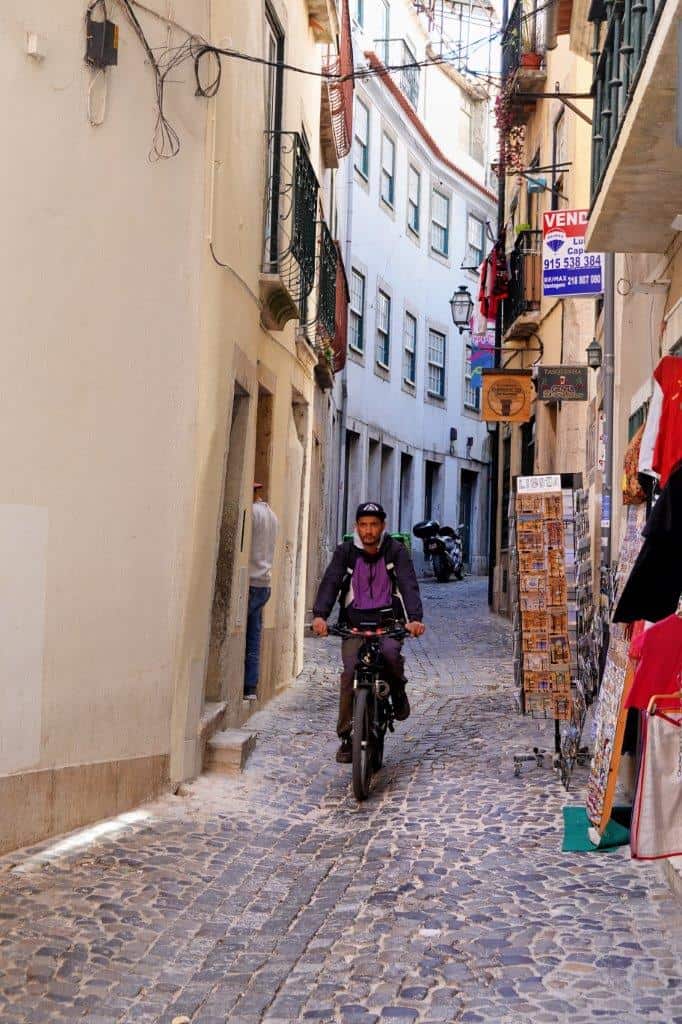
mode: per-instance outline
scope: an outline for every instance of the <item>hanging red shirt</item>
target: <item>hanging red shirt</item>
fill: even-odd
[[[624,707],[634,707],[645,711],[653,695],[674,693],[682,688],[681,678],[682,672],[682,619],[676,615],[671,615],[650,627],[633,639],[630,648],[630,657],[638,662],[633,684],[624,701]]]
[[[663,404],[653,459],[653,468],[660,476],[660,486],[664,487],[674,466],[682,457],[682,359],[674,356],[665,356],[659,363],[653,375],[663,391]]]

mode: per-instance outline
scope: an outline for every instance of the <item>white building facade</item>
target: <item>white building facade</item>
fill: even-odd
[[[482,86],[445,63],[396,69],[398,65],[419,64],[438,52],[425,16],[409,0],[368,0],[355,4],[355,71],[367,65],[374,73],[356,79],[353,154],[345,165],[350,246],[345,258],[351,296],[347,365],[339,399],[343,414],[343,455],[340,483],[339,532],[350,530],[357,502],[379,498],[388,512],[390,530],[409,532],[416,521],[432,517],[447,525],[465,524],[465,558],[471,573],[487,570],[489,446],[487,429],[480,417],[480,392],[471,386],[470,335],[453,326],[449,301],[457,287],[465,284],[475,299],[478,291],[478,267],[490,247],[488,227],[496,222],[496,197],[487,182],[489,99]],[[422,544],[414,541],[415,562],[422,563]]]

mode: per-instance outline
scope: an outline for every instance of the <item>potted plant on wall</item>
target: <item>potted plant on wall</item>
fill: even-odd
[[[520,24],[521,26],[521,44],[519,58],[519,63],[521,67],[539,69],[542,63],[542,55],[538,50],[538,38],[536,14],[533,12],[522,16]]]

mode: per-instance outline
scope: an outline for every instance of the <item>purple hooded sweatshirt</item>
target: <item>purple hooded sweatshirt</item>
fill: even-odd
[[[383,555],[379,555],[371,560],[365,557],[360,552],[355,565],[352,580],[352,586],[353,596],[352,607],[358,610],[367,610],[390,607],[392,603],[392,586]]]

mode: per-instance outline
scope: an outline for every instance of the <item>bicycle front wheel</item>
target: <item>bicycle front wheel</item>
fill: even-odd
[[[372,770],[371,707],[369,691],[364,688],[358,688],[355,692],[353,715],[352,756],[352,781],[355,798],[360,802],[368,799]]]

